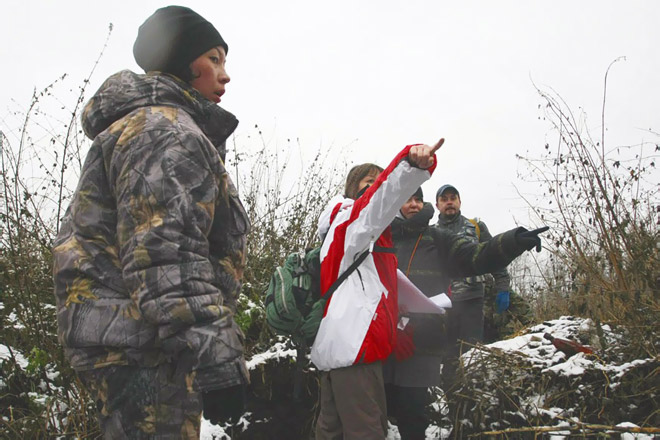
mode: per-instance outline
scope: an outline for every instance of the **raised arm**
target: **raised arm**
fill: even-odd
[[[350,222],[346,223],[345,255],[352,257],[366,249],[370,243],[376,240],[395,217],[401,206],[420,185],[430,177],[436,166],[435,152],[443,145],[445,139],[441,139],[433,147],[426,145],[412,145],[404,148],[378,177],[373,185],[360,197],[355,201],[350,214]]]

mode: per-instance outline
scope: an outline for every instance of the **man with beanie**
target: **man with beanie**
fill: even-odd
[[[424,202],[421,186],[403,205],[391,225],[392,239],[396,251],[398,268],[421,292],[430,297],[444,292],[451,279],[497,271],[531,247],[523,235],[524,228],[516,228],[494,237],[487,243],[481,246],[469,238],[430,226],[430,221],[434,214],[433,205]],[[425,432],[430,420],[426,408],[430,401],[429,388],[440,385],[441,356],[446,345],[446,316],[430,313],[410,313],[405,310],[399,310],[402,318],[399,322],[396,347],[384,367],[388,413],[394,420],[403,440],[425,439]]]
[[[230,79],[224,67],[228,46],[213,25],[187,7],[169,6],[158,10],[141,25],[134,47],[134,58],[145,74],[123,70],[109,77],[84,108],[81,125],[92,142],[79,182],[54,243],[54,278],[58,320],[58,334],[67,358],[95,402],[103,438],[199,439],[201,413],[213,423],[237,421],[243,412],[249,376],[244,357],[243,335],[234,318],[245,262],[245,246],[250,224],[225,164],[225,141],[237,127],[237,118],[217,105]]]

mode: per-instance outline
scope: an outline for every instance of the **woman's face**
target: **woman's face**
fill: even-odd
[[[423,201],[417,195],[412,195],[401,208],[401,213],[403,217],[407,219],[412,217],[421,211],[423,207]]]
[[[225,92],[225,85],[231,80],[225,70],[226,53],[223,47],[219,46],[209,50],[201,55],[190,64],[190,68],[194,79],[190,82],[191,86],[200,92],[205,97],[213,102],[218,103],[221,101],[221,97]]]
[[[358,183],[358,193],[363,189],[368,186],[370,186],[374,184],[380,172],[373,170]]]

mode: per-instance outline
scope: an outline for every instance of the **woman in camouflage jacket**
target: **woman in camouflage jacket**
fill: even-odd
[[[243,336],[233,317],[245,262],[245,238],[249,228],[248,219],[224,164],[226,140],[239,123],[235,117],[217,105],[229,80],[223,65],[228,47],[213,25],[188,8],[170,6],[156,11],[141,27],[134,48],[135,59],[147,74],[122,71],[108,78],[85,108],[82,117],[84,131],[93,141],[82,170],[80,180],[54,245],[54,276],[58,313],[59,337],[69,361],[96,400],[101,428],[106,438],[139,438],[156,435],[160,438],[199,438],[201,409],[213,423],[241,415],[249,377],[243,354]]]

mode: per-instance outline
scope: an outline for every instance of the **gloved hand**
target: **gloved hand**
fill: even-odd
[[[501,314],[509,308],[510,302],[510,291],[501,291],[497,293],[495,301],[497,313]]]
[[[396,358],[399,361],[401,361],[411,357],[414,353],[415,349],[413,339],[413,327],[409,322],[403,329],[397,328],[397,340],[393,350]]]
[[[246,392],[245,385],[241,384],[225,388],[213,390],[203,393],[203,413],[205,418],[209,420],[212,424],[222,424],[227,422],[236,423],[242,415],[244,411],[246,396]]]
[[[519,228],[519,230],[515,236],[517,241],[519,245],[523,247],[527,250],[530,250],[535,247],[537,252],[541,252],[541,240],[538,234],[543,233],[549,229],[548,225],[544,227],[540,228],[530,231],[524,228]]]

